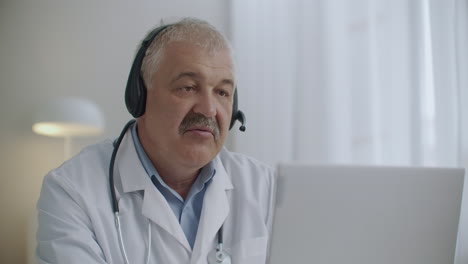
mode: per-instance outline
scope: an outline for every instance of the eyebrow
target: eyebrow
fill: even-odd
[[[201,77],[200,75],[195,72],[181,72],[170,81],[170,83],[173,83],[185,77],[187,77],[195,79],[200,79]],[[233,87],[234,87],[234,81],[231,79],[223,79],[221,82],[221,84],[225,84],[230,85]]]
[[[189,77],[191,78],[198,79],[199,77],[200,76],[196,73],[194,72],[182,72],[180,73],[171,80],[171,83],[173,83],[185,77]]]

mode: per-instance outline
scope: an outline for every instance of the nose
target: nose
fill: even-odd
[[[215,117],[217,112],[216,107],[216,103],[215,99],[213,95],[209,93],[203,93],[198,96],[197,101],[193,109],[194,112],[197,113],[201,114],[208,118]]]

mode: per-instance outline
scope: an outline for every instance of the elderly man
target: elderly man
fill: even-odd
[[[45,177],[38,205],[39,221],[37,256],[39,263],[158,263],[171,264],[194,263],[266,263],[271,231],[274,204],[275,174],[273,169],[245,155],[230,152],[223,147],[229,129],[243,114],[237,110],[237,100],[234,66],[231,47],[223,35],[206,22],[194,19],[184,19],[179,22],[158,28],[149,33],[137,54],[129,77],[126,93],[127,108],[137,121],[128,123],[117,141],[107,141],[88,147]]]

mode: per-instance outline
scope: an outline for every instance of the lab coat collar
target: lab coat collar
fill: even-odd
[[[149,183],[153,184],[152,183],[138,157],[132,138],[130,129],[128,130],[125,135],[122,141],[117,154],[116,161],[118,168],[123,191],[125,193],[137,191],[144,190]]]
[[[122,184],[122,189],[124,193],[144,190],[144,195],[142,209],[142,214],[156,224],[165,230],[181,243],[190,253],[192,250],[178,221],[169,205],[163,196],[155,187],[148,176],[138,157],[131,135],[129,130],[124,137],[121,144],[116,161],[118,165],[120,179]],[[233,189],[232,183],[218,154],[213,161],[216,172],[212,180],[205,193],[203,206],[196,239],[194,247],[194,252],[200,253],[210,249],[204,248],[210,245],[227,216],[230,209],[227,191]],[[199,258],[194,256],[193,260]]]

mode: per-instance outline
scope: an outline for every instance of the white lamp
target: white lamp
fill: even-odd
[[[41,108],[36,114],[35,120],[32,129],[35,133],[42,135],[54,137],[62,137],[65,139],[64,150],[65,159],[70,158],[71,146],[71,137],[92,136],[99,135],[104,130],[104,120],[103,115],[98,106],[92,102],[84,98],[66,97],[61,97],[53,100],[49,103]]]

